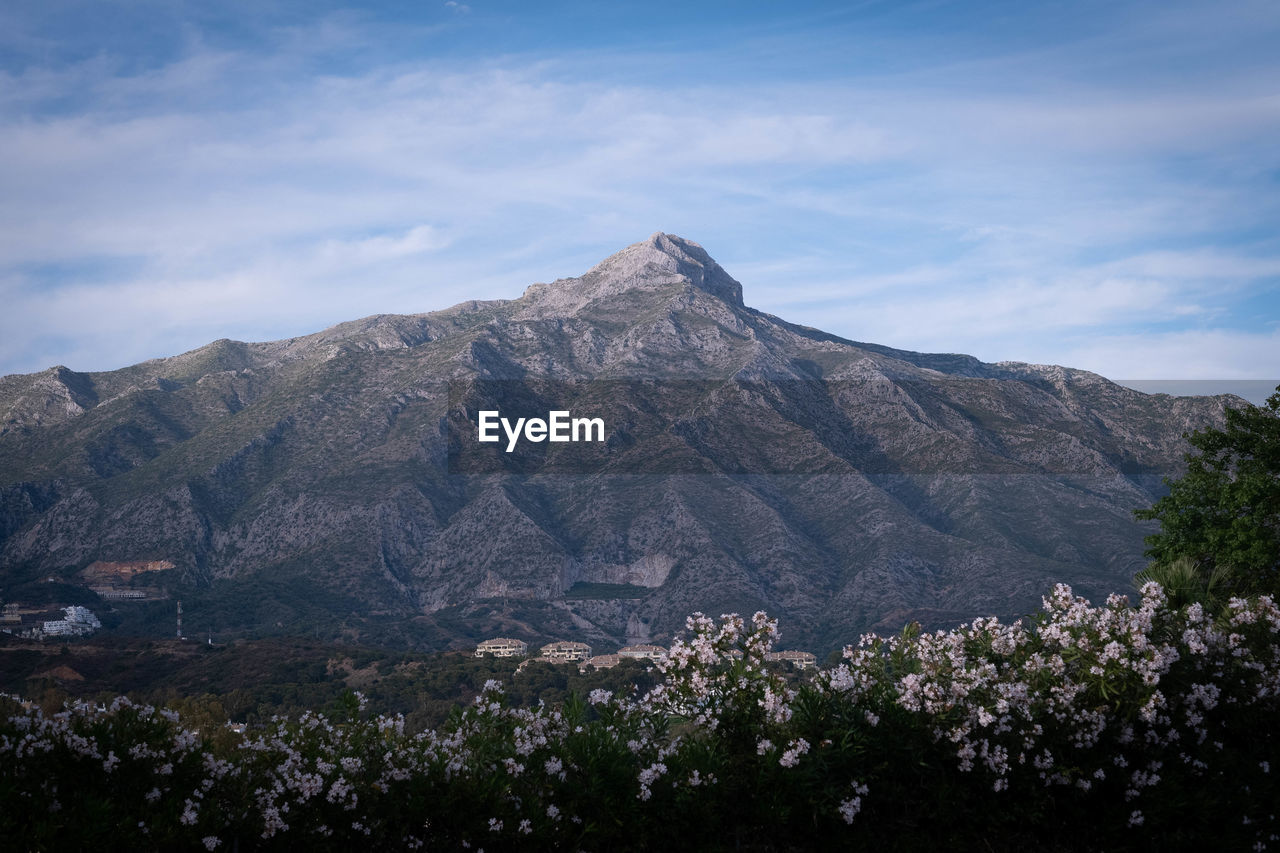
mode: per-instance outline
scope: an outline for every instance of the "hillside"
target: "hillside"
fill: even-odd
[[[145,581],[183,602],[190,631],[234,635],[286,632],[442,649],[493,634],[640,641],[668,638],[690,612],[767,611],[781,620],[787,640],[821,653],[869,628],[895,630],[910,619],[941,626],[979,615],[1029,613],[1056,580],[1092,597],[1127,588],[1142,559],[1143,527],[1131,515],[1161,493],[1160,477],[1180,470],[1186,430],[1220,422],[1231,397],[1183,398],[1138,393],[1081,370],[910,352],[849,341],[748,308],[740,285],[694,242],[656,233],[575,278],[531,285],[519,299],[466,303],[438,313],[364,318],[304,337],[263,344],[220,340],[191,352],[105,373],[77,373],[62,367],[0,379],[0,599],[13,600],[84,586],[82,572],[93,563],[166,561],[176,566]],[[477,410],[492,407],[532,417],[559,406],[602,417],[607,435],[602,445],[533,445],[513,454],[474,441]],[[101,602],[106,626],[125,632],[172,634],[173,601]]]

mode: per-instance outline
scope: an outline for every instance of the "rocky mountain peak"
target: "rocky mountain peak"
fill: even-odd
[[[654,290],[683,281],[733,306],[743,307],[742,287],[697,243],[678,236],[657,232],[645,240],[629,246],[602,261],[580,277],[533,285],[525,291],[525,299],[538,314],[550,312],[572,314],[590,303],[630,291]]]
[[[742,287],[698,243],[673,235],[657,232],[644,241],[629,246],[606,259],[588,272],[624,285],[635,280],[654,277],[675,276],[687,279],[697,287],[734,305],[742,306]]]

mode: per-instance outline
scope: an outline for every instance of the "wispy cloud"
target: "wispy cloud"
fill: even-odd
[[[1108,335],[1091,336],[1084,340],[1067,341],[1060,345],[1058,363],[1067,363],[1117,378],[1242,379],[1268,379],[1274,382],[1280,381],[1280,372],[1276,368],[1276,354],[1280,349],[1280,329],[1259,333],[1244,333],[1233,329],[1211,328],[1152,334]],[[1170,364],[1179,366],[1176,374],[1170,372]]]
[[[1254,59],[1246,70],[1217,58],[1203,67],[1214,88],[1183,83],[1171,70],[1108,84],[1079,69],[1109,63],[1161,65],[1160,57],[1195,40],[1189,11],[1178,20],[1134,20],[1125,30],[1048,48],[931,63],[922,53],[912,68],[889,74],[789,73],[747,83],[696,72],[732,59],[732,46],[559,54],[475,55],[461,63],[411,56],[377,61],[375,37],[352,15],[270,30],[264,44],[214,45],[196,37],[174,57],[135,68],[110,55],[0,71],[0,296],[0,372],[37,369],[57,360],[81,369],[111,367],[225,337],[291,335],[374,312],[432,310],[468,298],[514,297],[526,283],[578,273],[609,252],[661,228],[697,239],[746,285],[747,302],[844,335],[918,349],[969,351],[991,360],[1070,361],[1113,375],[1134,374],[1133,353],[1159,352],[1168,375],[1193,375],[1206,363],[1192,345],[1210,347],[1220,375],[1280,374],[1280,347],[1265,353],[1256,314],[1280,315],[1279,193],[1280,91],[1258,79],[1280,80],[1280,60]],[[768,37],[796,54],[821,32]]]

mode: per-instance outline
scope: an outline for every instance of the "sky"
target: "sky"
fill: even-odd
[[[659,230],[697,241],[742,284],[747,305],[849,338],[917,351],[970,353],[983,360],[1063,364],[1126,380],[1280,380],[1280,7],[1270,0],[1107,2],[550,2],[466,0],[345,4],[328,1],[20,0],[0,6],[0,375],[55,366],[101,371],[193,349],[215,339],[270,340],[303,335],[358,316],[438,310],[468,299],[515,298],[531,283],[578,275],[608,255]]]

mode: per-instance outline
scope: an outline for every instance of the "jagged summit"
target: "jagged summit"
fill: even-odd
[[[588,271],[587,276],[594,274],[624,283],[634,278],[665,274],[686,278],[699,288],[735,305],[742,305],[742,287],[697,243],[678,236],[657,232],[644,241],[629,246],[606,259]]]
[[[697,243],[675,235],[656,232],[646,240],[633,244],[610,256],[579,277],[532,285],[525,291],[525,298],[540,309],[572,314],[594,301],[627,291],[653,290],[683,281],[736,307],[743,307],[742,285],[731,276]]]

